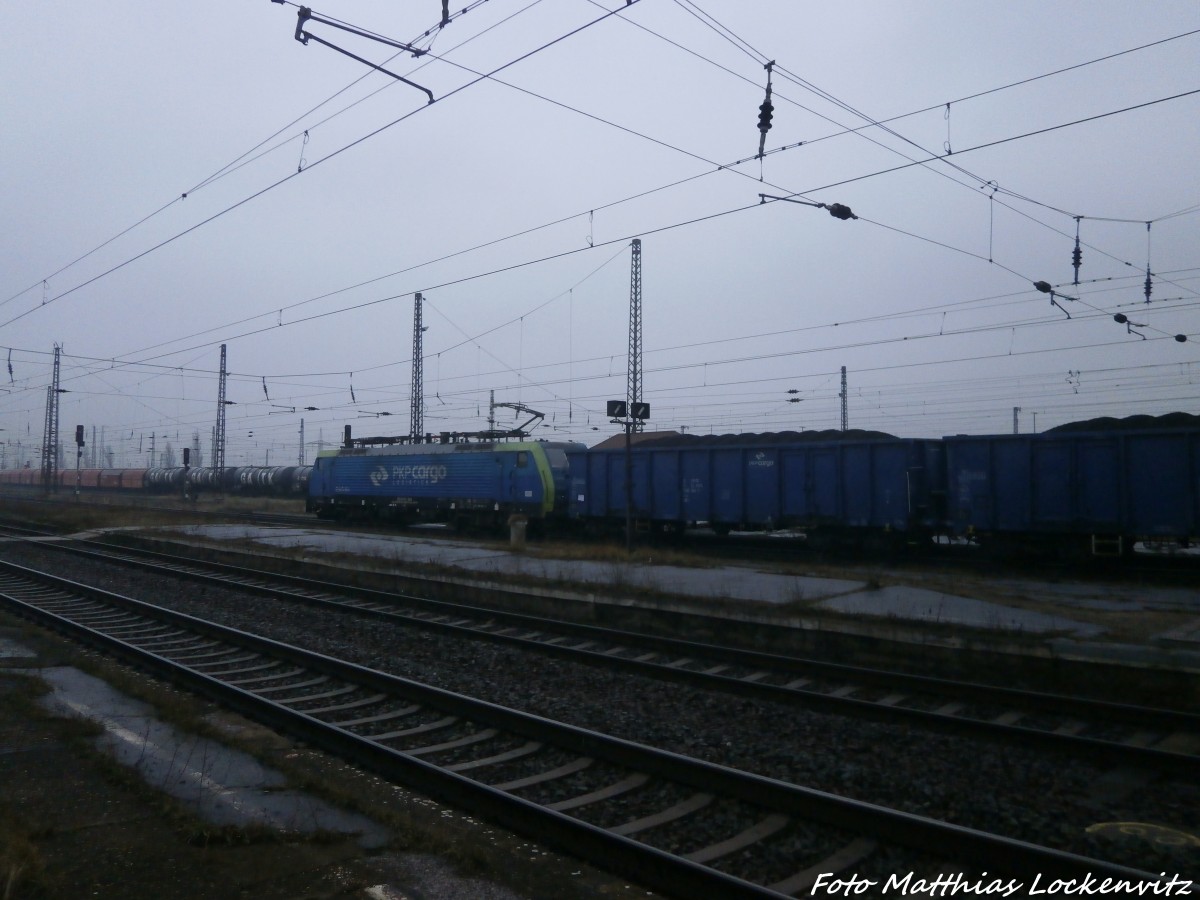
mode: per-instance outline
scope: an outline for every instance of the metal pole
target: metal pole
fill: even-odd
[[[626,524],[626,546],[627,554],[632,554],[633,534],[633,509],[631,438],[633,427],[633,420],[627,415],[624,425],[625,429],[625,486]]]

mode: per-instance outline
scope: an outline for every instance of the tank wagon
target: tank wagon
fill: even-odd
[[[250,466],[246,467],[226,467],[222,469],[200,467],[184,469],[180,467],[146,470],[146,491],[154,493],[182,493],[185,483],[189,494],[211,493],[240,494],[250,496],[289,497],[301,497],[306,494],[310,466]]]
[[[144,488],[148,493],[169,494],[182,494],[184,485],[187,481],[188,470],[181,467],[163,467],[146,469],[144,477]]]
[[[565,517],[569,451],[584,450],[581,444],[520,441],[516,442],[457,442],[386,446],[345,446],[319,454],[311,473],[307,509],[322,518],[369,518],[401,522],[450,522],[459,527],[500,527],[516,513],[540,521]]]
[[[227,493],[255,496],[306,496],[312,466],[251,466],[222,469],[218,477],[217,470],[205,470],[207,480]]]
[[[713,438],[682,436],[631,449],[633,518],[643,527],[670,534],[704,523],[718,533],[803,528],[814,545],[862,545],[881,548],[899,543],[925,541],[942,528],[945,491],[941,442],[932,440],[897,439],[871,432],[839,440],[832,433],[741,435]],[[626,465],[623,447],[572,454],[570,517],[592,527],[623,525],[626,513]]]
[[[949,528],[978,542],[1010,549],[1043,550],[1069,554],[1122,555],[1138,540],[1169,542],[1186,546],[1200,535],[1200,428],[1173,430],[1051,431],[1043,434],[981,437],[955,436],[945,438]]]

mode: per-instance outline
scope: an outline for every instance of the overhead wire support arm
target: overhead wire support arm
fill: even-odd
[[[398,42],[313,14],[310,8],[301,6],[298,12],[298,19],[294,38],[305,46],[311,40],[316,42],[425,93],[430,104],[436,100],[430,90],[407,79],[347,50],[306,31],[304,27],[309,20],[339,29],[410,53],[415,57],[423,56],[427,52],[406,43]]]
[[[393,41],[378,35],[360,30],[339,22],[314,14],[310,8],[301,6],[298,11],[298,21],[295,36],[302,44],[306,44],[308,38],[319,39],[303,30],[304,24],[310,20],[323,24],[403,50],[410,53],[415,57],[425,55],[427,51],[406,43]]]
[[[1055,291],[1052,285],[1045,281],[1040,280],[1033,283],[1034,288],[1040,292],[1049,294],[1051,305],[1063,312],[1067,319],[1072,319],[1071,313],[1055,299],[1060,297],[1069,301],[1078,302],[1078,298],[1069,296]]]
[[[810,201],[789,197],[784,197],[759,193],[760,205],[765,203],[769,200],[784,201],[828,210],[833,217],[843,220],[853,219],[857,220],[858,216],[846,205],[838,203],[828,204],[821,202]]]
[[[544,413],[532,409],[520,403],[509,402],[493,403],[491,408],[508,408],[513,409],[515,413],[529,415],[529,419],[507,432],[505,436],[528,436],[533,427],[537,426],[534,424],[544,419]]]

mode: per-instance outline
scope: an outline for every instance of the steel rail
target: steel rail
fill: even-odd
[[[28,617],[161,674],[267,724],[522,833],[675,896],[778,897],[786,895],[585,822],[355,734],[169,658],[160,645],[165,641],[186,642],[188,632],[299,666],[303,670],[395,696],[580,754],[708,793],[720,794],[784,816],[818,822],[891,844],[975,864],[1014,878],[1058,878],[1107,877],[1154,882],[1160,876],[850,799],[662,751],[466,697],[16,565],[0,564],[7,584],[1,594],[9,606]],[[94,625],[77,621],[63,608],[86,603],[82,618],[107,620],[123,631],[138,628],[135,617],[166,623],[179,630],[181,636],[157,636],[158,651],[143,649]],[[36,586],[23,599],[13,580]]]
[[[969,732],[1074,753],[1119,764],[1136,764],[1156,769],[1194,773],[1200,760],[1200,714],[939,678],[759,652],[531,616],[497,609],[435,600],[213,562],[200,563],[158,551],[124,548],[88,541],[82,547],[54,544],[56,548],[159,571],[164,570],[228,587],[232,584],[264,595],[324,607],[332,607],[449,634],[486,640],[589,664],[748,697],[894,720],[907,719],[929,726]],[[1188,750],[1090,736],[1079,732],[1096,725],[1148,728]],[[1019,721],[1029,711],[1066,718],[1054,728],[1030,726]],[[872,701],[852,694],[864,687],[886,690],[887,695]],[[808,686],[813,677],[837,680],[838,686],[825,691]],[[972,715],[970,703],[1002,708],[990,717]],[[632,647],[663,658],[618,655]],[[747,670],[744,676],[717,670],[713,663]],[[917,698],[941,698],[924,706],[904,705]],[[435,617],[407,614],[401,605],[427,611]],[[581,644],[556,643],[564,636],[583,639]],[[370,605],[346,602],[348,596]]]

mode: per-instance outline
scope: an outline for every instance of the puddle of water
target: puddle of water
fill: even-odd
[[[152,707],[117,692],[105,682],[71,667],[39,669],[38,675],[54,690],[40,701],[51,712],[89,719],[100,724],[105,730],[96,743],[123,764],[136,770],[146,783],[165,792],[191,807],[202,819],[216,825],[246,826],[256,824],[299,833],[325,831],[358,835],[360,847],[376,848],[386,844],[390,837],[383,828],[367,818],[340,810],[310,795],[285,788],[285,776],[246,754],[209,739],[184,733],[156,719]]]
[[[13,659],[34,658],[37,656],[36,652],[9,638],[0,637],[0,659],[10,658]]]

